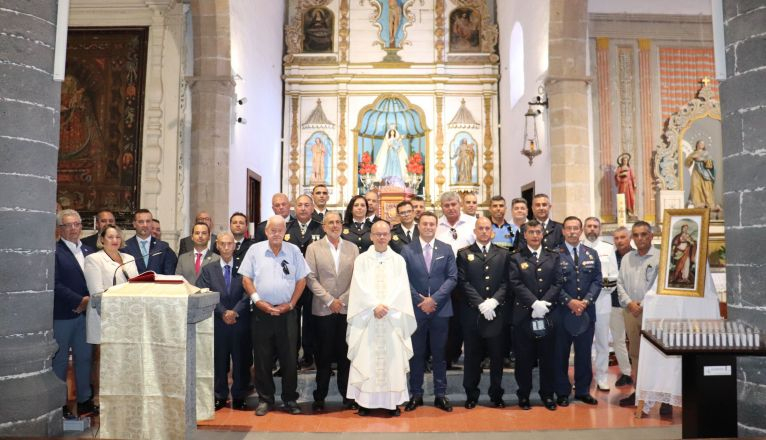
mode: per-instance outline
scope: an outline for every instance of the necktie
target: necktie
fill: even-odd
[[[430,243],[428,243],[424,248],[424,258],[426,267],[428,272],[430,273],[430,269],[432,258],[432,251]]]
[[[357,222],[355,222],[355,225],[358,230],[361,230],[362,228],[363,223]]]
[[[201,266],[201,261],[202,253],[195,252],[195,274],[198,275],[199,275],[200,270]]]
[[[406,234],[408,241],[411,241],[411,231],[407,230],[409,231],[406,231]]]
[[[144,264],[145,267],[147,267],[149,258],[148,243],[147,241],[140,241],[142,257]]]
[[[487,252],[486,245],[482,246],[482,252],[485,257],[487,254]]]
[[[321,221],[323,221],[324,215],[323,213],[319,212],[317,212],[317,218]]]
[[[236,250],[237,252],[240,248],[241,244],[241,242],[236,242]]]
[[[227,293],[229,293],[231,285],[231,268],[228,264],[224,266],[224,276],[226,287]]]
[[[305,235],[305,234],[307,227],[308,224],[303,224],[299,223],[301,234],[302,236]]]
[[[535,260],[537,260],[537,252],[532,252],[532,255]]]
[[[578,256],[577,249],[575,246],[573,249],[573,253],[574,263],[576,267],[579,266],[579,260]]]

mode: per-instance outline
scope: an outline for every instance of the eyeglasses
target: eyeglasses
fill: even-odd
[[[386,237],[390,235],[390,233],[386,232],[382,233],[377,233],[371,234],[374,236],[378,238],[382,238]]]
[[[60,227],[70,229],[74,229],[82,226],[82,223],[80,222],[73,222],[71,223],[61,224]]]
[[[407,210],[405,211],[399,211],[399,216],[404,216],[411,215],[413,212],[413,210]]]
[[[289,275],[290,273],[290,272],[288,268],[288,264],[289,264],[286,260],[282,260],[281,263],[282,270],[285,275]]]
[[[450,228],[450,232],[453,240],[457,240],[458,235],[456,229],[454,228]]]

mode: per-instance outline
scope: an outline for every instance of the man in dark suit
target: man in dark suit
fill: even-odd
[[[599,255],[595,250],[580,243],[582,231],[582,222],[578,217],[570,216],[565,219],[563,223],[565,242],[560,248],[560,262],[564,280],[559,299],[560,305],[553,310],[554,325],[556,336],[555,347],[556,353],[554,379],[558,406],[568,406],[572,386],[569,380],[568,371],[570,352],[573,343],[575,354],[575,399],[590,405],[597,405],[597,401],[589,392],[592,379],[591,352],[594,336],[596,316],[595,309],[595,302],[602,288],[602,275]]]
[[[230,229],[235,241],[235,250],[233,256],[234,260],[232,269],[233,273],[237,273],[242,260],[248,249],[254,242],[254,240],[244,237],[248,227],[248,220],[246,215],[240,212],[236,212],[231,215],[229,225],[230,225]]]
[[[378,214],[379,212],[379,196],[377,191],[371,190],[364,195],[364,197],[367,202],[368,206],[367,219],[370,223],[370,226],[381,219]]]
[[[465,408],[470,409],[475,407],[480,394],[479,385],[481,374],[481,365],[485,352],[489,354],[490,362],[490,381],[489,394],[494,407],[504,408],[502,382],[504,338],[504,325],[503,306],[506,296],[508,259],[510,254],[508,250],[491,242],[493,230],[491,221],[485,217],[478,217],[474,231],[476,242],[468,247],[461,249],[457,256],[458,282],[462,289],[463,295],[460,302],[465,355],[463,385],[466,392]]]
[[[151,212],[146,209],[139,209],[134,214],[133,225],[137,234],[126,241],[124,251],[135,258],[138,272],[153,271],[158,274],[171,275],[175,274],[177,262],[177,257],[166,242],[158,240],[151,236],[152,216]]]
[[[391,229],[391,240],[389,245],[396,253],[400,253],[404,247],[419,237],[418,227],[414,220],[414,210],[412,204],[408,201],[401,201],[396,207],[400,222]]]
[[[231,361],[233,382],[231,388],[232,408],[236,410],[247,410],[246,399],[248,392],[247,388],[250,381],[250,372],[248,358],[251,354],[248,345],[249,339],[247,335],[250,331],[249,306],[250,299],[244,292],[241,276],[233,272],[235,241],[230,231],[218,235],[216,246],[220,255],[220,259],[207,264],[202,269],[196,283],[198,287],[207,288],[220,293],[220,300],[214,311],[214,378],[215,410],[225,407],[229,391],[227,375]]]
[[[310,196],[304,194],[297,197],[295,204],[295,219],[288,223],[284,240],[297,246],[305,258],[306,250],[310,244],[321,239],[325,234],[321,224],[312,219],[314,208],[313,202]],[[314,365],[315,345],[315,318],[311,312],[313,295],[307,286],[295,309],[300,321],[300,344],[303,350],[303,355],[298,364],[299,368],[307,369]]]
[[[513,244],[513,249],[517,249],[525,247],[526,245],[523,234],[523,228],[528,219],[528,207],[526,199],[522,198],[514,198],[511,202],[511,216],[512,220],[511,227],[512,234],[514,235]]]
[[[328,211],[326,206],[329,199],[329,190],[325,184],[317,184],[312,190],[312,197],[314,204],[314,212],[312,213],[312,217],[317,223],[323,224],[323,220]]]
[[[513,311],[512,316],[514,349],[516,356],[515,374],[518,387],[517,393],[520,408],[527,410],[531,408],[529,397],[532,387],[532,371],[536,359],[540,370],[540,388],[539,393],[545,407],[550,410],[556,410],[556,404],[553,399],[554,355],[555,336],[549,325],[546,332],[533,332],[533,320],[538,326],[554,307],[558,299],[563,281],[558,250],[552,251],[542,246],[543,232],[542,225],[536,220],[531,220],[526,224],[525,233],[526,247],[516,251],[510,256],[509,271],[509,284],[513,297]]]
[[[457,284],[457,269],[452,248],[447,244],[435,239],[436,229],[438,220],[435,214],[428,212],[421,214],[419,225],[419,238],[413,241],[402,250],[401,255],[406,262],[408,275],[417,324],[417,329],[412,336],[413,356],[410,360],[409,390],[412,396],[405,407],[405,411],[412,411],[423,404],[423,382],[427,348],[426,341],[430,343],[434,384],[435,406],[447,412],[452,411],[452,407],[446,396],[447,385],[445,351],[449,322],[453,312],[450,294]]]
[[[549,196],[540,192],[534,196],[532,202],[532,209],[534,217],[541,225],[543,229],[543,237],[541,243],[543,247],[552,250],[556,250],[564,241],[562,224],[555,221],[549,218],[551,205]],[[522,234],[524,234],[524,229],[522,226]],[[521,244],[520,248],[525,247]]]
[[[94,405],[92,398],[91,379],[92,346],[86,342],[86,319],[85,312],[90,298],[84,273],[84,258],[95,250],[82,245],[79,238],[82,228],[80,215],[75,210],[67,209],[57,213],[57,224],[61,239],[56,243],[53,322],[53,336],[59,347],[52,360],[52,368],[57,377],[66,383],[67,370],[70,347],[72,351],[77,390],[78,415],[83,416],[90,413],[98,414],[98,407]],[[73,415],[66,404],[63,408],[63,417],[68,418]]]
[[[114,215],[111,211],[107,210],[102,210],[97,213],[94,226],[96,233],[87,237],[86,237],[81,240],[82,244],[94,250],[98,249],[97,243],[99,234],[102,228],[107,225],[110,224],[114,225],[116,222]]]
[[[207,224],[210,232],[209,239],[207,243],[207,246],[211,253],[217,253],[216,244],[216,234],[212,232],[213,230],[213,223],[212,218],[208,212],[204,211],[200,211],[195,217],[195,221],[194,224],[201,223]],[[178,254],[179,256],[188,252],[195,248],[195,243],[191,235],[181,239]]]
[[[272,196],[272,209],[275,215],[279,215],[284,218],[286,224],[292,221],[294,219],[290,214],[290,203],[286,194],[282,193],[277,193]],[[268,240],[265,231],[267,220],[264,220],[256,226],[253,239],[255,243]]]

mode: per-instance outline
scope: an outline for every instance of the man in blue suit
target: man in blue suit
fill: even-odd
[[[216,246],[221,258],[203,266],[195,284],[201,288],[207,288],[220,293],[220,301],[214,310],[214,378],[215,410],[225,407],[229,391],[227,372],[231,361],[233,382],[231,388],[232,408],[236,410],[247,410],[246,399],[248,392],[247,388],[250,381],[249,365],[253,362],[246,357],[250,355],[248,334],[250,330],[249,309],[249,298],[245,293],[241,276],[233,270],[234,263],[233,256],[237,245],[231,232],[224,232],[217,235]]]
[[[177,257],[166,242],[157,239],[151,236],[152,216],[151,212],[146,209],[140,209],[135,212],[134,217],[133,225],[137,234],[126,241],[124,251],[135,258],[138,272],[153,271],[159,274],[170,275],[174,275],[177,262]]]
[[[596,316],[595,309],[595,302],[602,288],[602,275],[600,261],[597,251],[580,243],[582,231],[582,222],[578,217],[570,216],[563,221],[564,241],[560,248],[560,263],[564,281],[559,298],[560,305],[553,311],[554,324],[556,335],[554,360],[555,364],[554,377],[554,385],[558,406],[568,406],[572,387],[568,375],[569,353],[573,344],[575,353],[575,399],[590,405],[597,405],[597,401],[589,392],[592,379],[591,350],[593,342]]]
[[[58,350],[54,355],[52,362],[52,369],[59,379],[66,382],[67,367],[70,346],[72,350],[77,389],[78,415],[83,416],[89,413],[98,413],[98,407],[93,404],[90,378],[91,372],[92,346],[86,342],[86,324],[85,311],[89,302],[89,294],[84,273],[84,258],[95,250],[82,245],[79,237],[82,230],[81,216],[75,211],[67,208],[56,215],[60,238],[56,244],[53,325],[53,335],[58,345]],[[62,408],[64,417],[68,418],[73,415],[66,405]]]
[[[445,351],[450,316],[454,315],[450,295],[457,283],[457,269],[453,250],[448,244],[435,239],[438,218],[430,211],[421,215],[418,225],[419,237],[403,248],[401,254],[406,263],[417,324],[417,329],[412,336],[413,356],[410,360],[410,371],[409,386],[411,398],[405,406],[405,411],[412,411],[423,404],[423,382],[427,348],[426,341],[430,342],[434,383],[435,406],[447,412],[452,411],[452,407],[445,395],[447,386]]]

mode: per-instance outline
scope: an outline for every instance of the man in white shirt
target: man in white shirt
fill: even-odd
[[[467,193],[463,195],[462,204],[462,210],[465,214],[475,218],[477,217],[478,203],[476,194],[472,193]]]

